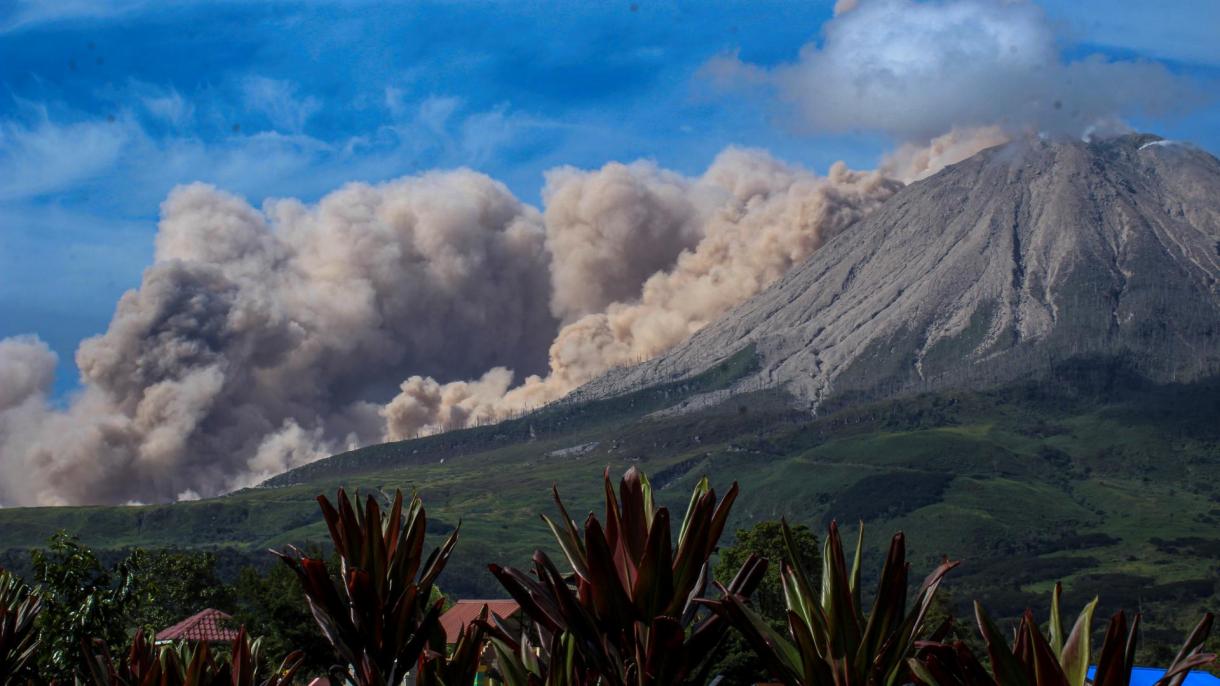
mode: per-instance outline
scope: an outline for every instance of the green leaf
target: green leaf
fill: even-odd
[[[1049,639],[1051,644],[1057,655],[1062,656],[1065,643],[1065,636],[1063,623],[1061,613],[1061,604],[1062,584],[1057,582],[1054,587],[1052,594],[1049,625]]]
[[[1099,600],[1096,596],[1092,601],[1085,606],[1079,615],[1070,635],[1058,649],[1059,659],[1069,686],[1085,686],[1088,668],[1091,660],[1090,637],[1092,630],[1093,616]],[[1053,596],[1052,605],[1052,642],[1056,635],[1054,627],[1058,608],[1058,594],[1060,586],[1056,583],[1056,592]],[[1061,636],[1062,625],[1060,620],[1059,632]]]
[[[992,667],[992,671],[998,686],[1035,686],[1030,683],[1025,671],[1006,643],[1000,631],[986,613],[981,604],[976,601],[974,605],[975,613],[980,632],[986,644]]]

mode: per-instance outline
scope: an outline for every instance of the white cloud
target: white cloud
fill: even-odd
[[[0,33],[48,23],[86,19],[93,19],[120,16],[153,5],[147,0],[10,0],[12,4],[7,7],[0,18]]]
[[[1079,134],[1098,120],[1132,114],[1169,112],[1191,98],[1188,85],[1157,63],[1108,60],[1097,56],[1075,61],[1064,61],[1052,24],[1037,5],[1023,0],[949,0],[942,2],[921,2],[914,0],[863,0],[843,10],[823,27],[823,41],[805,45],[795,62],[768,69],[741,62],[736,56],[717,59],[706,69],[712,76],[730,84],[769,87],[796,112],[802,125],[814,131],[836,133],[864,131],[882,132],[903,140],[926,140],[957,127],[998,125]]]
[[[32,122],[24,123],[14,120],[0,120],[0,200],[11,201],[61,191],[98,176],[112,169],[125,147],[141,135],[138,124],[126,114],[111,120],[89,120],[60,124],[51,121],[44,110]]]
[[[265,116],[275,130],[290,133],[298,133],[302,131],[309,119],[321,109],[321,102],[313,96],[298,97],[296,85],[288,81],[280,80],[259,76],[245,78],[242,84],[242,89],[244,104],[250,110]]]
[[[430,96],[422,101],[418,107],[416,123],[436,134],[443,134],[455,112],[462,106],[462,99],[448,96]]]
[[[194,116],[194,105],[188,101],[175,89],[171,89],[150,93],[143,96],[141,100],[146,110],[154,116],[175,127],[181,127],[190,123]]]

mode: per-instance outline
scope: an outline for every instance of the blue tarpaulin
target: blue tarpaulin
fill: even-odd
[[[1153,667],[1134,667],[1131,680],[1129,686],[1151,686],[1164,676],[1165,669]],[[1220,686],[1220,678],[1202,672],[1194,671],[1189,674],[1184,682],[1184,686]],[[1094,666],[1088,669],[1088,679],[1093,678],[1096,667]]]

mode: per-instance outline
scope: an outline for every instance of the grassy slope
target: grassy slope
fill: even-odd
[[[735,512],[736,524],[781,516],[822,526],[832,517],[853,522],[864,519],[872,569],[890,532],[906,530],[919,574],[943,553],[964,560],[950,588],[958,602],[981,596],[999,615],[1013,615],[1032,601],[1039,608],[1054,579],[1065,580],[1070,605],[1101,592],[1104,609],[1142,607],[1152,635],[1170,626],[1175,639],[1202,606],[1217,609],[1220,550],[1220,427],[1220,393],[1214,385],[1186,388],[1148,388],[1075,374],[1047,389],[1031,386],[984,393],[946,393],[875,404],[812,421],[793,413],[779,395],[760,392],[690,416],[648,416],[678,398],[722,386],[749,369],[753,357],[747,351],[698,380],[579,408],[561,408],[507,424],[358,451],[279,479],[285,485],[168,507],[0,509],[0,549],[34,547],[56,528],[68,528],[96,547],[226,546],[259,554],[265,547],[321,540],[324,536],[312,497],[338,487],[420,489],[439,534],[461,521],[463,541],[442,585],[460,595],[495,593],[495,585],[482,569],[486,561],[522,562],[549,538],[537,514],[550,510],[549,487],[557,483],[574,513],[595,507],[605,466],[617,472],[637,463],[652,476],[665,503],[682,508],[693,480],[707,473],[721,488],[736,478],[743,490]],[[588,450],[555,453],[579,445]]]

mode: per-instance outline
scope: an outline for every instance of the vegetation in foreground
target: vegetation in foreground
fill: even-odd
[[[492,572],[515,599],[536,630],[536,635],[517,638],[501,628],[492,638],[498,665],[508,686],[539,684],[670,686],[704,684],[729,627],[720,617],[700,612],[699,603],[707,590],[711,560],[739,490],[735,483],[720,501],[706,479],[697,483],[673,545],[668,507],[657,507],[651,483],[635,468],[623,476],[617,498],[608,472],[604,475],[605,525],[592,513],[585,520],[582,533],[555,491],[554,498],[561,517],[559,524],[545,517],[571,570],[563,574],[543,551],[535,551],[533,575],[492,564]],[[725,592],[750,597],[764,576],[767,562],[750,554],[727,583]]]
[[[198,549],[216,555],[218,576],[231,584],[245,565],[267,574],[268,548],[328,546],[329,537],[313,497],[338,489],[418,492],[428,505],[430,534],[444,536],[462,521],[462,540],[438,581],[447,593],[460,598],[504,597],[503,588],[486,569],[486,561],[527,568],[537,547],[558,556],[547,526],[538,519],[539,495],[558,483],[570,510],[598,509],[602,485],[588,475],[637,465],[652,477],[657,503],[678,511],[695,483],[705,474],[721,492],[735,479],[742,487],[726,531],[786,517],[822,533],[834,518],[854,537],[855,522],[865,521],[865,576],[879,569],[892,531],[905,530],[908,556],[917,568],[932,568],[944,554],[964,562],[952,575],[952,612],[970,617],[972,599],[980,599],[997,620],[1017,622],[1028,604],[1045,607],[1057,580],[1071,597],[1102,596],[1099,614],[1140,607],[1146,646],[1169,646],[1206,609],[1220,606],[1220,463],[1220,383],[1153,387],[1106,366],[1068,369],[1049,381],[976,392],[936,393],[877,403],[862,402],[816,419],[792,410],[788,399],[769,393],[752,393],[684,415],[656,411],[732,383],[749,361],[729,361],[708,376],[589,405],[565,405],[505,424],[373,447],[334,457],[285,476],[270,486],[203,501],[138,507],[4,509],[0,516],[0,562],[33,583],[29,554],[60,528],[74,532],[109,565],[138,547]],[[1140,659],[1166,663],[1173,654],[1150,655],[1145,647]]]
[[[338,560],[336,575],[324,559],[293,549],[279,556],[296,577],[320,634],[332,650],[334,665],[327,670],[334,682],[364,686],[396,686],[411,671],[422,686],[473,684],[488,643],[495,655],[495,674],[509,686],[652,686],[706,683],[731,627],[742,636],[772,677],[789,686],[916,685],[1082,686],[1086,684],[1129,685],[1139,634],[1140,615],[1129,622],[1121,611],[1111,619],[1098,652],[1090,650],[1095,599],[1065,635],[1058,586],[1054,590],[1047,636],[1027,609],[1010,644],[978,601],[974,612],[988,662],[980,660],[965,640],[948,641],[955,628],[952,618],[930,623],[942,581],[958,564],[944,559],[919,587],[912,604],[907,602],[909,568],[903,533],[893,537],[868,611],[862,594],[863,528],[849,568],[837,524],[831,522],[822,556],[820,583],[806,573],[807,554],[786,521],[779,526],[784,545],[779,576],[786,612],[787,636],[774,628],[750,599],[765,578],[769,561],[750,553],[730,581],[714,581],[718,593],[710,594],[712,558],[739,490],[735,483],[720,501],[705,478],[695,486],[674,543],[668,508],[657,504],[652,483],[634,467],[623,477],[616,495],[608,471],[603,479],[605,525],[592,513],[579,528],[555,491],[560,522],[544,517],[572,573],[563,575],[543,550],[535,551],[533,574],[493,564],[490,570],[518,602],[527,620],[519,634],[485,611],[449,644],[438,622],[445,601],[435,593],[435,584],[458,542],[456,529],[425,558],[426,512],[417,494],[406,508],[400,490],[385,513],[374,495],[355,503],[340,489],[336,506],[322,495],[318,499]],[[122,562],[113,577],[88,550],[66,537],[34,561],[47,586],[27,587],[8,572],[0,573],[0,684],[56,683],[273,686],[290,684],[305,662],[302,651],[294,651],[275,664],[242,629],[227,651],[212,651],[207,644],[151,646],[139,628],[124,653],[112,650],[124,616],[121,610],[140,586],[132,559]],[[1210,665],[1216,656],[1203,651],[1214,621],[1208,612],[1187,637],[1158,686],[1179,686],[1189,670]],[[1092,681],[1085,675],[1091,663],[1098,666]]]

